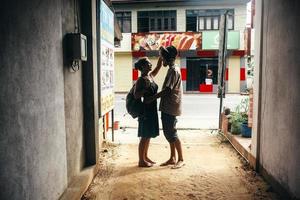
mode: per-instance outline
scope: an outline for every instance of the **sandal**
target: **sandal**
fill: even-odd
[[[178,161],[175,165],[170,168],[173,169],[178,169],[184,166],[185,166],[185,162],[183,161]]]

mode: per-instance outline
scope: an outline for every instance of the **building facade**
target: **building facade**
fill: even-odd
[[[132,82],[138,78],[138,72],[133,69],[133,64],[139,57],[148,56],[155,66],[157,59],[159,46],[164,46],[173,45],[180,51],[176,62],[181,68],[184,92],[187,93],[216,93],[217,89],[219,34],[220,16],[227,11],[228,15],[228,37],[227,44],[228,54],[225,78],[226,82],[226,91],[229,93],[239,93],[246,90],[246,80],[244,36],[247,15],[246,6],[247,0],[215,1],[183,1],[179,0],[175,1],[128,1],[114,0],[113,3],[118,22],[121,27],[123,39],[119,47],[115,49],[115,92],[126,92],[131,88]],[[156,80],[161,87],[163,79],[167,70],[164,67]]]

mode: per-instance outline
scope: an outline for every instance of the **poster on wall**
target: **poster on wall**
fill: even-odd
[[[183,32],[185,33],[140,33],[132,34],[132,50],[135,51],[154,51],[158,50],[160,46],[164,46],[164,47],[172,45],[176,47],[179,51],[196,50],[201,49],[202,34],[201,32],[197,33],[187,32]]]
[[[99,85],[100,91],[100,115],[103,116],[114,108],[114,15],[110,8],[106,4],[103,0],[100,0],[100,58],[100,87]]]
[[[206,31],[204,32],[203,33],[203,40],[202,49],[205,50],[218,50],[219,48],[219,32],[217,31]],[[239,49],[240,47],[240,32],[238,31],[228,31],[227,45],[227,49]]]

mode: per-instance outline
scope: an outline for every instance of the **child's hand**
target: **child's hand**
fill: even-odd
[[[165,47],[161,46],[159,48],[159,57],[162,57],[161,52],[164,48]]]

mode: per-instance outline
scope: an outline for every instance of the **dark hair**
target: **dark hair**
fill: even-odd
[[[170,59],[175,59],[177,55],[177,53],[178,53],[176,48],[173,46],[169,46],[165,48],[162,48],[161,51],[161,55],[168,61],[172,60]]]
[[[134,67],[135,69],[141,71],[143,66],[144,66],[148,63],[147,58],[148,57],[145,57],[141,58],[137,61],[135,62]]]

